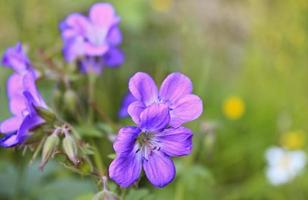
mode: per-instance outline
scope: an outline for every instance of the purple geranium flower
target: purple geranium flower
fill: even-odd
[[[116,14],[111,4],[107,3],[97,3],[92,6],[89,11],[89,17],[86,17],[78,13],[74,13],[70,15],[60,24],[60,28],[64,44],[63,52],[65,57],[68,62],[71,62],[77,59],[81,60],[82,70],[88,72],[92,70],[96,73],[101,72],[96,68],[101,68],[105,66],[113,67],[121,65],[124,61],[124,53],[116,47],[122,42],[122,35],[118,26],[120,19]],[[97,65],[93,70],[93,64]]]
[[[163,187],[170,183],[175,178],[175,167],[171,157],[176,157],[190,154],[192,149],[192,131],[184,127],[173,128],[168,126],[170,120],[169,109],[166,104],[152,104],[141,112],[139,123],[137,123],[137,127],[130,126],[122,128],[119,132],[113,146],[116,153],[116,159],[111,164],[109,168],[109,174],[112,179],[122,187],[127,187],[136,182],[140,175],[143,167],[145,174],[150,182],[157,187]]]
[[[10,76],[7,82],[7,93],[9,101],[9,106],[12,116],[5,120],[0,123],[0,132],[5,135],[0,140],[0,146],[7,147],[15,146],[24,142],[28,138],[30,130],[45,122],[37,113],[35,107],[48,108],[37,89],[35,84],[36,76],[34,70],[33,70],[27,57],[22,50],[12,53],[12,47],[4,54],[4,64],[14,69],[15,73]],[[16,49],[20,49],[19,43]],[[22,68],[22,66],[27,66],[26,68]],[[14,61],[18,60],[18,62]]]
[[[129,92],[124,96],[119,112],[118,111],[118,115],[120,118],[124,118],[128,116],[129,116],[128,111],[127,113],[128,107],[132,102],[136,101],[136,100],[133,95]]]
[[[164,104],[168,106],[170,113],[170,127],[178,127],[185,123],[193,120],[197,118],[201,115],[203,109],[202,100],[197,96],[192,93],[192,83],[190,79],[186,76],[178,72],[168,75],[163,82],[159,91],[153,80],[148,74],[142,72],[138,72],[130,79],[129,84],[129,90],[136,100],[128,106],[128,111],[129,115],[130,115],[135,123],[140,123],[140,115],[144,110],[144,109],[153,104]]]

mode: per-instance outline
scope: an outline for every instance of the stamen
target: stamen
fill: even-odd
[[[150,154],[154,151],[156,151],[160,149],[160,148],[157,141],[155,139],[154,133],[148,132],[142,132],[137,139],[137,143],[138,147],[135,153],[141,152],[142,157],[147,160]]]

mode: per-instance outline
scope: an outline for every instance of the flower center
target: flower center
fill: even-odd
[[[284,157],[280,160],[279,164],[279,168],[280,167],[286,170],[287,169],[288,169],[291,163],[291,158],[287,155],[283,156]]]
[[[105,42],[107,35],[107,30],[100,27],[93,26],[91,30],[90,28],[90,31],[89,31],[87,39],[91,42],[90,43],[96,46],[98,46],[103,45],[106,41]]]
[[[148,159],[148,158],[152,151],[157,150],[161,149],[160,148],[158,143],[155,139],[155,133],[147,132],[143,132],[138,136],[136,146],[136,153],[140,152],[143,158]]]
[[[161,98],[163,97],[158,96],[157,101],[154,103],[160,104],[164,104],[168,106],[170,111],[173,110],[173,103],[169,100],[165,100]]]
[[[152,137],[153,139],[153,133],[145,132],[141,133],[138,137],[137,140],[140,146],[149,145],[151,142]]]

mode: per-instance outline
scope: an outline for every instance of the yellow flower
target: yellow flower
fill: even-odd
[[[154,10],[162,12],[165,12],[169,10],[172,4],[173,0],[152,0],[151,3]]]
[[[226,117],[232,120],[235,120],[241,118],[245,111],[245,105],[243,101],[240,97],[234,96],[230,96],[232,97],[227,98],[223,104],[223,112]]]
[[[283,147],[290,149],[299,149],[303,147],[305,143],[305,133],[303,131],[299,130],[298,131],[294,131],[288,132],[282,135],[281,138],[281,143]]]

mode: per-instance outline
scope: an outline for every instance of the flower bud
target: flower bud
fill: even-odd
[[[64,96],[64,102],[65,106],[69,112],[74,112],[76,109],[78,98],[76,94],[73,90],[69,89],[65,91]]]
[[[58,146],[59,142],[59,138],[57,132],[54,132],[54,133],[47,137],[47,138],[44,144],[42,152],[42,158],[39,167],[42,170],[48,161],[49,159],[53,154],[56,150]]]
[[[78,149],[75,139],[69,134],[67,133],[64,138],[62,143],[63,147],[63,149],[65,153],[72,162],[76,165],[79,163],[79,160],[77,159]]]
[[[56,115],[52,112],[49,110],[42,107],[35,107],[36,110],[40,117],[42,117],[45,121],[49,123],[53,123],[56,119]]]

